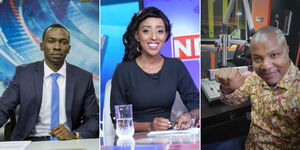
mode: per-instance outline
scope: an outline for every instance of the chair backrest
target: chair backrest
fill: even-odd
[[[171,116],[170,115],[170,120],[175,121],[178,116],[185,112],[189,112],[188,111],[186,107],[183,103],[179,93],[177,92],[176,91],[176,95],[174,103],[172,107]]]
[[[110,115],[110,101],[111,85],[111,80],[108,80],[106,84],[105,91],[104,100],[103,117],[102,115],[103,121],[103,133],[104,137],[107,136],[114,136],[116,134],[115,131]]]

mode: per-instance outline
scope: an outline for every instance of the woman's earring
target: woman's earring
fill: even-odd
[[[137,48],[137,52],[140,52],[140,48],[139,50],[140,45],[138,40],[137,39],[138,44]]]

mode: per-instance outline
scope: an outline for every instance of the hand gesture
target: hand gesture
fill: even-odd
[[[248,71],[245,72],[241,74],[238,70],[231,68],[222,68],[216,72],[216,76],[215,77],[216,81],[220,83],[222,93],[226,93],[225,94],[235,91],[234,90],[239,88],[244,82],[246,78],[252,74],[252,72]]]

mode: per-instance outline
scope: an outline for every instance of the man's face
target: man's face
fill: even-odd
[[[279,42],[276,38],[274,33],[269,33],[263,36],[265,36],[262,41],[261,39],[260,41],[251,43],[251,52],[254,70],[269,86],[274,86],[279,82],[280,82],[283,77],[288,70],[289,66],[290,60],[288,55],[289,51],[288,47],[284,44]]]
[[[50,68],[53,66],[58,66],[59,68],[63,65],[65,58],[69,52],[70,48],[69,41],[70,43],[70,36],[68,32],[65,29],[61,28],[57,28],[53,27],[55,28],[49,28],[46,32],[44,37],[44,41],[40,44],[40,48],[43,52],[44,51],[45,60],[47,64]]]

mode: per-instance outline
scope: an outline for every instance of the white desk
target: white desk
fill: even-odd
[[[158,149],[166,149],[187,150],[198,150],[200,149],[200,130],[198,127],[199,131],[199,132],[195,132],[194,134],[176,134],[153,136],[147,136],[148,132],[143,132],[135,133],[132,139],[121,140],[121,141],[115,136],[109,136],[101,137],[101,141],[100,142],[101,146],[101,150],[119,150],[124,149],[128,150],[133,149],[143,150]]]
[[[97,138],[93,139],[85,139],[75,140],[57,141],[50,141],[32,142],[27,148],[27,150],[99,150],[99,139]]]

